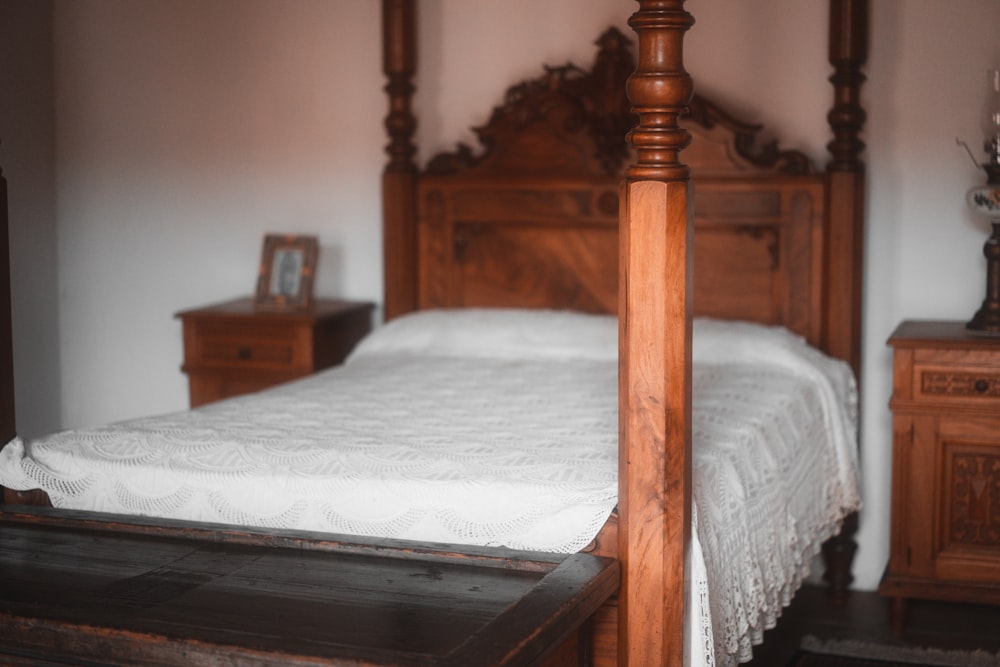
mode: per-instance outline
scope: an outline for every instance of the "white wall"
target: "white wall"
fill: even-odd
[[[320,234],[321,250],[316,293],[376,299],[381,292],[379,182],[383,145],[378,2],[238,0],[135,2],[131,0],[58,1],[55,20],[60,291],[63,425],[73,426],[186,407],[186,383],[179,369],[182,354],[179,323],[171,317],[178,310],[253,291],[263,235],[270,230]]]
[[[379,178],[385,145],[378,3],[353,0],[55,0],[55,60],[59,305],[61,392],[61,425],[72,426],[185,407],[179,324],[171,316],[179,309],[251,292],[262,236],[269,230],[315,232],[322,238],[318,293],[380,300],[381,282]],[[1000,22],[1000,4],[993,0],[874,0],[869,82],[865,85],[869,178],[863,390],[864,509],[856,584],[875,588],[887,555],[890,429],[888,409],[891,360],[883,342],[902,317],[969,318],[985,294],[984,231],[964,209],[963,193],[982,177],[954,141],[959,136],[976,146],[985,68],[1000,65],[995,28]],[[424,0],[421,12],[420,139],[423,157],[472,138],[466,127],[484,122],[502,87],[538,73],[540,62],[590,64],[593,38],[637,7],[632,0]],[[686,5],[698,21],[686,40],[688,66],[699,88],[757,121],[780,128],[784,147],[801,149],[824,163],[831,89],[826,80],[826,0],[690,0]],[[24,345],[29,324],[20,323],[15,345]]]

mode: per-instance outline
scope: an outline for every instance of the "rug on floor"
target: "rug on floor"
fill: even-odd
[[[788,667],[1000,667],[1000,655],[984,651],[949,651],[932,648],[921,648],[848,640],[821,640],[807,636]]]

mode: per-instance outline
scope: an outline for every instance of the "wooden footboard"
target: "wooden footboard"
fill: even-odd
[[[126,665],[244,664],[445,666],[480,665],[581,665],[589,660],[575,638],[593,614],[619,587],[619,566],[616,560],[587,554],[558,556],[486,549],[450,550],[444,547],[382,540],[342,541],[294,531],[245,531],[231,527],[47,510],[27,510],[0,515],[0,571],[18,573],[0,588],[0,651],[4,664],[76,663],[97,661]]]

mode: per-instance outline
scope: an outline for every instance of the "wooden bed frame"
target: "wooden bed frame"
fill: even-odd
[[[814,173],[804,155],[756,145],[757,128],[737,121],[693,92],[682,58],[684,34],[694,22],[681,0],[641,0],[629,23],[639,38],[634,67],[621,33],[604,33],[593,69],[555,68],[510,88],[486,125],[475,130],[482,144],[478,153],[465,146],[431,160],[423,171],[414,163],[416,118],[411,110],[416,64],[415,0],[383,0],[386,88],[389,99],[387,164],[383,177],[387,319],[421,308],[488,305],[568,308],[619,314],[620,475],[617,538],[602,537],[601,549],[621,560],[623,577],[616,618],[597,617],[598,655],[616,641],[621,665],[682,665],[686,567],[691,526],[691,321],[694,314],[783,324],[821,349],[859,369],[864,185],[861,132],[866,117],[859,100],[867,51],[867,0],[830,0],[829,48],[835,101],[828,117],[833,136],[826,171]],[[823,546],[836,601],[843,598],[849,584],[857,516],[851,516],[841,534]]]
[[[866,117],[859,101],[867,46],[868,0],[831,0],[829,60],[832,65],[831,158],[824,171],[813,171],[803,155],[756,144],[757,131],[692,94],[692,83],[683,66],[683,36],[694,22],[681,0],[640,0],[628,23],[638,36],[635,60],[617,30],[604,33],[593,69],[557,68],[512,88],[487,125],[477,130],[483,146],[477,153],[465,147],[433,158],[423,170],[415,162],[413,97],[416,68],[416,0],[383,0],[384,69],[388,80],[388,160],[383,176],[385,311],[387,319],[421,308],[487,305],[569,308],[619,314],[620,492],[616,521],[597,539],[597,552],[614,555],[621,564],[621,586],[616,605],[602,607],[593,620],[594,660],[599,664],[678,667],[683,664],[686,571],[691,527],[691,321],[695,313],[785,325],[830,354],[859,367],[864,180],[860,134]],[[842,595],[850,581],[854,521],[848,521],[844,532],[826,545],[830,578]],[[7,321],[0,344],[3,443],[15,436],[10,328]],[[4,247],[0,310],[9,320],[9,258]]]

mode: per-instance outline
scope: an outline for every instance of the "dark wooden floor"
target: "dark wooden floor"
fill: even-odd
[[[919,601],[911,601],[906,631],[902,637],[896,638],[891,633],[888,601],[873,592],[853,591],[846,605],[838,608],[830,605],[824,588],[806,585],[800,590],[790,607],[785,610],[776,628],[766,633],[764,644],[754,650],[754,660],[747,664],[753,667],[780,667],[787,664],[805,635],[812,635],[821,639],[853,639],[910,646],[949,649],[1000,651],[1000,606],[989,606]]]

